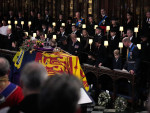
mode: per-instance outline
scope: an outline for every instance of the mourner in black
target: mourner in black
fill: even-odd
[[[33,10],[30,12],[30,16],[29,21],[31,21],[30,31],[34,32],[36,30],[35,27],[36,29],[37,18],[35,14],[35,11]]]
[[[101,43],[101,39],[97,39],[96,41],[95,39],[95,45],[96,49],[95,47],[94,51],[91,52],[88,56],[88,62],[87,60],[88,63],[97,67],[104,66],[108,63],[106,63],[107,57],[106,59],[107,54],[106,53],[106,49]]]
[[[121,71],[122,67],[122,60],[118,49],[116,49],[115,51],[114,49],[114,54],[113,63],[112,61],[113,66],[112,69],[120,69]]]
[[[69,45],[69,53],[73,55],[79,56],[80,52],[81,47],[80,49],[80,43],[77,39],[77,38],[76,34],[71,34],[70,38],[71,36],[71,41]]]
[[[72,34],[76,34],[77,37],[81,37],[81,35],[77,28],[77,26],[73,25],[72,26]]]
[[[109,45],[108,47],[109,51],[109,55],[113,56],[113,53],[115,49],[118,49],[119,45],[119,41],[120,41],[119,37],[118,37],[115,29],[111,29],[110,34],[109,41],[108,39]]]
[[[37,20],[36,29],[42,30],[42,25],[44,22],[44,21],[41,16],[41,13],[39,11],[37,15]]]
[[[45,9],[45,15],[44,22],[48,25],[52,25],[53,19],[49,14],[48,9]]]
[[[18,12],[18,16],[17,20],[18,22],[17,26],[18,28],[22,28],[23,30],[23,28],[25,25],[25,23],[22,27],[21,21],[25,22],[24,21],[24,19],[21,12]]]
[[[145,34],[149,34],[150,36],[150,11],[147,11],[146,16],[146,18],[144,18],[143,23],[143,27],[142,32]]]
[[[47,28],[46,24],[42,24],[42,32],[46,34],[47,34],[48,31]]]
[[[49,26],[48,29],[48,31],[47,38],[52,39],[54,34],[55,34],[53,26]]]
[[[131,73],[129,74],[134,74],[138,75],[140,71],[140,67],[139,69],[140,63],[140,56],[139,51],[136,45],[133,44],[128,37],[125,37],[123,40],[123,42],[124,46],[128,48],[129,52],[128,50],[127,58],[128,57],[124,66],[124,70],[125,69],[129,72]]]
[[[128,29],[134,30],[134,24],[133,17],[133,13],[132,12],[128,12],[127,15],[127,19],[124,24],[124,34],[126,34]]]
[[[59,16],[59,18],[57,22],[56,23],[56,30],[59,31],[61,26],[63,25],[61,24],[66,22],[65,21],[63,18],[63,14],[60,13]]]
[[[116,35],[119,36],[120,36],[119,27],[118,22],[118,18],[114,17],[112,17],[111,21],[110,30],[112,30],[112,29],[116,31]]]
[[[90,36],[94,36],[95,35],[95,31],[94,27],[96,23],[95,22],[93,19],[93,15],[89,15],[88,18],[87,30]]]
[[[68,52],[69,48],[67,40],[68,39],[64,36],[62,36],[60,40],[61,44],[60,42],[60,48]]]
[[[67,34],[71,34],[72,30],[72,17],[68,17],[66,26],[66,30]]]
[[[138,38],[134,37],[133,32],[131,29],[128,29],[127,32],[127,36],[133,44],[137,44],[137,39]]]

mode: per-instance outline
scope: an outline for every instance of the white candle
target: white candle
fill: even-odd
[[[15,21],[15,25],[19,24],[18,23],[18,21]]]
[[[65,23],[62,23],[62,26],[65,27]]]
[[[119,31],[122,31],[120,32],[124,31],[123,25],[122,27],[121,25]]]
[[[21,25],[24,25],[24,21],[21,21]]]
[[[8,29],[11,29],[13,27],[10,25],[8,25]]]
[[[123,48],[123,43],[121,42],[119,42],[119,48]]]
[[[72,23],[72,25],[75,25],[75,23]]]
[[[141,50],[141,44],[137,44],[138,49]]]
[[[77,38],[77,39],[80,43],[80,38],[78,37]]]
[[[31,24],[31,21],[28,21],[28,26],[31,26],[32,22]]]
[[[28,37],[28,32],[26,32],[25,33]]]
[[[138,27],[135,27],[134,30],[135,33],[139,32],[138,31]]]
[[[82,27],[83,29],[86,28],[86,24],[83,24]]]
[[[45,38],[47,38],[47,34],[45,34]]]
[[[95,25],[94,28],[95,29],[99,26],[97,25]]]
[[[93,43],[93,39],[89,39],[89,44],[91,45]]]
[[[107,47],[108,45],[108,41],[104,41],[104,46]]]
[[[108,32],[110,30],[110,26],[106,26],[106,31]]]
[[[36,37],[37,36],[36,33],[33,33],[33,37]]]
[[[53,39],[56,40],[57,36],[56,38],[56,35],[53,35]]]
[[[11,22],[12,21],[8,20],[8,24],[11,24]]]
[[[56,24],[54,21],[52,24],[55,28]]]

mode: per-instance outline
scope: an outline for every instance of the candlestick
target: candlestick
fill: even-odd
[[[122,53],[123,43],[121,42],[119,42],[120,53]]]
[[[21,21],[22,28],[23,28],[24,22],[25,21]]]
[[[30,28],[32,23],[33,22],[29,21],[28,22],[29,30]]]
[[[119,31],[121,31],[121,35],[122,37],[122,33],[124,30],[123,25],[122,27],[121,25]]]
[[[91,51],[91,46],[93,42],[93,39],[89,39],[90,49]]]
[[[45,38],[47,38],[47,34],[45,34]]]
[[[11,29],[13,27],[10,25],[8,25],[8,29]]]
[[[134,27],[134,31],[137,38],[138,28],[139,27]]]

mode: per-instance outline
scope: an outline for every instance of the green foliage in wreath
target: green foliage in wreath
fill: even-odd
[[[110,94],[107,92],[103,92],[99,94],[98,99],[98,105],[101,106],[106,107],[109,102],[111,99]]]
[[[127,100],[126,99],[122,97],[119,97],[115,100],[114,107],[115,108],[117,112],[121,112],[125,111],[125,110],[127,107]]]

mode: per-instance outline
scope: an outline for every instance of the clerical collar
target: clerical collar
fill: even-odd
[[[130,49],[132,47],[133,43],[131,43],[129,47]]]

